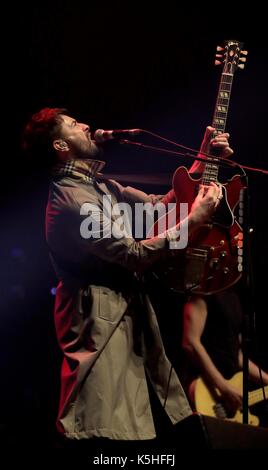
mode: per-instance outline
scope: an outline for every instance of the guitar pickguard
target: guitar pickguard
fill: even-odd
[[[228,201],[227,191],[225,186],[222,186],[222,193],[223,197],[215,213],[212,218],[212,223],[225,228],[230,228],[234,223],[234,215]]]

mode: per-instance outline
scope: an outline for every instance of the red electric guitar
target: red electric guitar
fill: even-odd
[[[234,214],[235,209],[239,202],[240,192],[244,186],[238,174],[222,186],[223,190],[223,197],[211,221],[198,229],[191,235],[186,249],[177,254],[163,266],[163,262],[158,271],[154,271],[155,275],[167,284],[170,288],[178,291],[204,295],[215,293],[226,289],[237,282],[241,276],[242,266],[242,256],[243,235],[242,230]],[[216,65],[220,64],[222,59],[224,66],[221,78],[212,125],[216,129],[215,135],[225,131],[228,110],[234,73],[237,68],[244,68],[245,56],[248,51],[242,51],[242,44],[234,40],[228,40],[223,47],[217,47]],[[176,197],[176,220],[180,221],[180,203],[187,203],[190,208],[198,192],[200,185],[208,185],[211,181],[218,182],[218,175],[219,167],[215,161],[206,164],[201,179],[193,179],[185,167],[179,167],[173,177],[173,186]],[[157,233],[159,221],[154,226],[154,234]]]

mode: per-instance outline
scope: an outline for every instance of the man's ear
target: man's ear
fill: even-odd
[[[58,139],[53,141],[53,146],[55,150],[60,151],[67,151],[69,150],[69,146],[68,145],[65,141],[61,139]]]

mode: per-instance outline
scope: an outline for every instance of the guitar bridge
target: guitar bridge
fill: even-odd
[[[185,285],[184,287],[186,291],[195,289],[200,286],[201,279],[204,271],[205,264],[207,260],[208,254],[208,249],[194,248],[189,247],[186,251],[185,275],[184,281]]]

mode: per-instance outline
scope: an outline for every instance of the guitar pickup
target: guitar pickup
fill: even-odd
[[[186,256],[185,277],[184,282],[185,280],[185,289],[190,290],[195,288],[200,287],[200,284],[204,270],[208,255],[208,249],[194,248],[189,247],[186,251]]]

